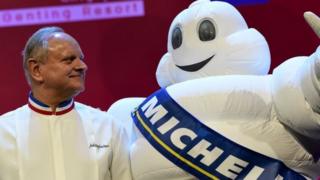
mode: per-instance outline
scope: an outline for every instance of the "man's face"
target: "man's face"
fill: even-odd
[[[47,59],[41,65],[40,70],[43,78],[43,82],[44,88],[49,90],[54,91],[62,95],[71,96],[71,97],[79,93],[84,90],[85,73],[87,69],[86,65],[83,61],[83,54],[79,45],[72,37],[64,33],[58,33],[49,39],[48,44],[48,53]]]

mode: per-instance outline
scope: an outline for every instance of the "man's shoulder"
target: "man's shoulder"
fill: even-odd
[[[115,120],[113,116],[109,114],[105,111],[102,111],[101,109],[90,106],[77,102],[75,102],[75,109],[77,112],[81,117],[81,118],[87,122],[91,122],[94,127],[100,127],[102,126],[110,128],[110,127],[119,126],[118,122]]]
[[[24,110],[27,106],[25,105],[23,106],[22,106],[16,109],[5,113],[0,116],[0,123],[2,122],[9,121],[13,121],[13,120],[15,117],[17,113],[19,113]]]
[[[21,117],[21,112],[26,111],[27,107],[26,105],[23,106],[18,108],[14,110],[13,110],[1,115],[0,118],[0,136],[4,133],[10,133],[14,132],[15,126],[16,126],[17,116]]]
[[[84,104],[77,102],[75,102],[75,110],[82,115],[86,117],[90,117],[96,119],[110,119],[110,118],[106,111],[102,111],[101,109],[97,108]]]
[[[79,102],[75,102],[75,109],[78,111],[85,111],[89,113],[101,113],[103,114],[107,112],[101,110],[100,108],[96,108],[85,104]]]

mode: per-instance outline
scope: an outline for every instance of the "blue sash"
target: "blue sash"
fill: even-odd
[[[150,96],[132,113],[132,117],[137,127],[145,137],[152,145],[156,149],[169,160],[181,168],[200,179],[273,179],[277,178],[282,179],[299,180],[305,178],[287,167],[280,161],[266,156],[246,148],[230,140],[204,125],[174,101],[169,95],[165,89],[161,89]]]

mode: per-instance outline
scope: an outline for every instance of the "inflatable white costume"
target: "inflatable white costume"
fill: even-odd
[[[132,145],[130,154],[133,177],[137,180],[184,179],[195,179],[195,177],[206,179],[304,179],[298,173],[310,178],[314,179],[320,175],[319,149],[320,145],[320,87],[319,83],[320,75],[320,48],[310,57],[297,57],[287,60],[273,71],[272,75],[267,75],[270,63],[268,47],[262,35],[252,29],[248,29],[242,17],[231,5],[221,2],[204,1],[197,1],[177,16],[170,27],[168,42],[168,53],[162,58],[157,71],[157,80],[161,87],[168,87],[157,92],[151,96],[140,105],[144,98],[130,98],[121,100],[112,105],[108,112],[123,122],[131,135]],[[139,107],[131,118],[130,114],[138,105]],[[134,126],[132,118],[143,134]]]
[[[209,76],[219,75],[240,74],[265,75],[268,73],[270,65],[270,54],[268,45],[264,37],[255,29],[251,28],[249,29],[242,15],[231,5],[223,2],[211,2],[207,0],[200,0],[193,3],[186,9],[176,16],[170,27],[168,37],[168,51],[161,59],[156,73],[158,82],[161,87],[165,87],[169,85],[187,80]]]

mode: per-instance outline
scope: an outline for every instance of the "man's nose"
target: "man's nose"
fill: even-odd
[[[84,61],[79,58],[77,58],[76,63],[77,61],[76,68],[78,70],[86,71],[88,68],[88,67]]]

